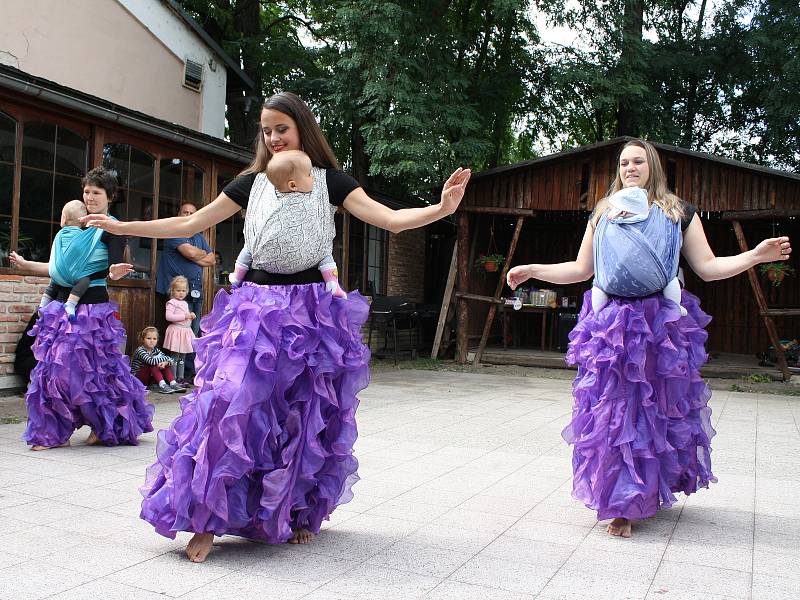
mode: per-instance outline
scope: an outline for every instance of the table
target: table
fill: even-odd
[[[514,310],[513,306],[502,304],[500,307],[503,331],[502,335],[503,339],[503,348],[506,349],[511,316],[515,314],[540,314],[542,322],[540,348],[543,350],[552,349],[552,334],[548,340],[547,332],[548,328],[548,323],[551,319],[551,315],[556,316],[558,308],[544,307],[524,304],[520,310]],[[516,327],[513,333],[515,349],[519,347],[519,341],[518,330]],[[551,324],[551,333],[554,327]]]

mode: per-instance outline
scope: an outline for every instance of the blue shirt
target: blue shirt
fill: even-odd
[[[189,238],[172,238],[164,240],[162,253],[157,272],[157,282],[156,291],[161,294],[167,295],[170,283],[175,276],[182,275],[189,279],[190,289],[202,290],[202,279],[203,267],[184,257],[176,248],[182,244],[187,243],[208,252],[211,250],[202,234],[198,233]]]

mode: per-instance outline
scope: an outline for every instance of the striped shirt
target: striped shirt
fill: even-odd
[[[172,362],[172,359],[163,353],[159,348],[155,347],[152,351],[148,351],[144,346],[139,346],[132,355],[131,360],[131,372],[136,374],[142,366],[155,366],[164,361]]]

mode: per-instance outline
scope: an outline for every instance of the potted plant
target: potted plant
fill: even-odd
[[[506,258],[500,254],[491,254],[489,255],[480,255],[478,259],[475,262],[475,267],[482,266],[486,272],[496,272],[503,263]]]
[[[794,274],[794,269],[789,264],[783,261],[778,261],[761,264],[759,268],[762,275],[766,275],[769,282],[776,287],[781,284],[785,276]]]

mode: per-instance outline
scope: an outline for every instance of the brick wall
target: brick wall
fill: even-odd
[[[388,253],[387,296],[401,296],[411,301],[420,303],[424,301],[425,268],[426,235],[425,228],[404,231],[398,234],[389,234]]]
[[[0,274],[0,387],[13,387],[19,384],[13,375],[14,371],[13,364],[15,356],[16,345],[30,317],[40,302],[42,294],[50,279],[42,277]]]

